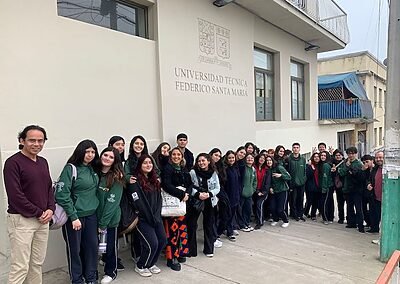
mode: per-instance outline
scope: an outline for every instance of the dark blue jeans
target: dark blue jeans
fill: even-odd
[[[69,219],[62,229],[63,236],[66,243],[66,248],[69,271],[70,279],[72,284],[82,284],[86,282],[96,282],[98,278],[97,264],[98,256],[97,220],[96,214],[79,218],[82,225],[81,230],[74,230],[72,227],[72,223]]]
[[[141,269],[145,268],[149,268],[153,266],[157,261],[162,250],[166,244],[166,237],[164,228],[162,222],[156,224],[152,226],[142,219],[138,221],[137,229],[141,245],[141,254],[139,259],[137,263],[137,267]]]

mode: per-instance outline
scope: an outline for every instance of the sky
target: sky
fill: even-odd
[[[321,53],[317,54],[319,58],[367,50],[382,61],[387,57],[387,45],[388,23],[389,13],[388,4],[388,0],[335,0],[338,5],[347,13],[347,18],[350,35],[350,42],[344,49],[336,51]],[[381,7],[379,31],[378,33],[379,13],[379,5]]]

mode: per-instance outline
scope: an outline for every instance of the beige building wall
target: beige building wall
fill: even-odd
[[[1,162],[17,151],[17,132],[29,124],[40,124],[48,130],[49,139],[42,154],[48,159],[53,179],[57,179],[61,169],[79,141],[88,138],[93,139],[101,151],[111,136],[116,134],[125,137],[127,145],[133,135],[140,134],[146,137],[151,151],[163,140],[174,144],[177,132],[186,132],[189,136],[189,148],[195,153],[217,146],[224,150],[233,149],[251,140],[264,149],[281,144],[290,147],[293,142],[301,142],[303,152],[310,152],[320,140],[336,148],[336,131],[318,125],[317,92],[317,56],[315,51],[306,52],[304,42],[273,26],[234,4],[218,9],[208,0],[144,0],[136,1],[149,7],[149,21],[151,40],[137,37],[63,17],[57,16],[57,1],[45,0],[15,1],[0,1],[0,38],[4,39],[0,47],[0,115],[1,127],[0,148]],[[275,92],[277,121],[256,123],[255,112],[253,46],[273,52],[275,56]],[[303,63],[305,67],[306,121],[292,121],[290,105],[290,59]],[[51,232],[45,267],[45,271],[66,265],[65,249],[60,231]],[[214,51],[205,52],[200,30],[206,25],[212,25],[219,34]],[[0,234],[0,253],[8,254],[7,233],[3,229]],[[5,211],[6,198],[3,183],[0,183],[1,211]],[[4,221],[0,213],[0,223]],[[228,39],[229,45],[223,44]]]
[[[367,143],[368,151],[372,151],[383,146],[384,138],[384,113],[385,115],[384,105],[386,93],[386,67],[367,51],[349,54],[331,57],[318,60],[318,75],[336,74],[350,72],[356,72],[366,91],[368,97],[371,102],[373,109],[375,122],[366,125],[359,125],[355,127],[354,139],[357,143],[358,131],[367,130]]]
[[[42,154],[48,159],[53,179],[57,179],[62,167],[79,141],[88,138],[93,139],[102,151],[111,136],[117,134],[126,138],[128,144],[131,137],[136,134],[142,134],[147,138],[152,150],[159,143],[161,132],[158,83],[155,41],[131,36],[85,23],[57,16],[57,1],[48,0],[24,1],[0,1],[0,38],[2,39],[0,57],[0,94],[1,148],[3,161],[17,151],[17,132],[27,125],[32,123],[44,126],[48,132],[49,139]],[[51,233],[45,266],[45,270],[66,265],[65,247],[60,230]],[[1,230],[1,244],[5,244],[7,240],[6,230]],[[5,200],[4,190],[1,190],[2,200]],[[5,250],[7,246],[3,246],[2,253],[7,254]]]

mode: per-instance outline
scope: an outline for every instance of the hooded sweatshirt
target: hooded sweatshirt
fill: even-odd
[[[255,169],[251,166],[246,165],[245,168],[244,174],[243,183],[242,197],[247,198],[251,197],[256,190],[257,184],[257,180],[256,173]]]

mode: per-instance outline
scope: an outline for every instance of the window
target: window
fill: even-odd
[[[257,49],[254,49],[253,55],[255,70],[255,97],[256,117],[256,121],[265,121],[263,120],[272,121],[275,119],[274,114],[274,86],[273,57],[272,53]]]
[[[381,127],[379,127],[379,145],[383,145],[383,128]]]
[[[374,86],[374,106],[377,107],[378,105],[377,89],[377,88],[378,87]]]
[[[305,120],[305,108],[304,85],[304,65],[291,60],[290,70],[291,74],[291,98],[292,120]]]
[[[374,128],[374,147],[375,147],[379,146],[378,141],[378,129],[376,128]]]
[[[147,12],[146,8],[129,2],[112,0],[57,0],[58,15],[81,21],[103,27],[141,37],[147,37]]]
[[[379,107],[382,108],[382,90],[383,89],[379,88],[378,99]]]

